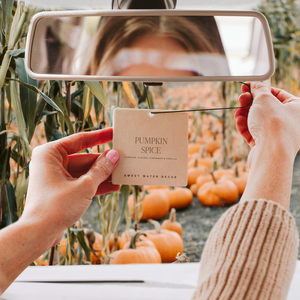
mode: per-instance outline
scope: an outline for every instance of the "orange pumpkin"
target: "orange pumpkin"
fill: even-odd
[[[153,241],[157,249],[160,254],[163,263],[170,263],[176,261],[176,256],[178,252],[182,253],[184,248],[182,239],[178,233],[170,230],[162,229],[160,225],[157,221],[151,220],[147,220],[155,226],[155,230],[147,230],[146,233],[149,239]]]
[[[226,179],[221,182],[217,182],[213,176],[214,181],[208,182],[201,186],[198,190],[197,195],[199,202],[204,205],[211,206],[222,206],[228,204],[232,204],[237,202],[239,194],[238,189],[235,184],[231,181]]]
[[[181,209],[183,209],[187,207],[192,203],[193,199],[193,194],[190,189],[186,188],[181,188],[177,187],[174,189],[169,189],[165,191],[169,200],[170,206],[170,208]]]
[[[197,136],[195,142],[197,144],[204,144],[205,143],[205,139],[201,138],[203,137]]]
[[[194,167],[189,169],[188,172],[188,187],[197,182],[196,181],[197,177],[206,173],[209,171],[207,167],[202,165],[198,166],[198,164],[196,160]]]
[[[160,189],[165,189],[169,187],[167,186],[156,186],[146,185],[144,186],[146,191],[149,191],[155,189],[153,190]]]
[[[197,191],[198,187],[197,189],[197,184],[194,184],[190,186],[190,190],[192,191],[193,195],[197,195]]]
[[[136,234],[136,231],[133,229],[129,229],[123,232],[118,240],[118,249],[123,249],[124,245],[128,242],[130,242],[131,238]]]
[[[211,169],[213,165],[213,159],[210,154],[207,157],[207,152],[205,148],[205,145],[203,145],[200,150],[200,152],[189,155],[188,166],[188,168],[190,168],[194,167],[196,161],[197,161],[197,165],[201,165],[205,166],[209,169]]]
[[[217,169],[217,170],[213,172],[213,174],[215,178],[217,181],[223,177],[225,175],[232,175],[232,176],[234,175],[234,171],[231,169]]]
[[[235,173],[235,175],[224,175],[220,180],[220,182],[224,180],[230,180],[237,186],[239,193],[239,195],[242,195],[245,189],[247,183],[248,177],[248,173],[244,172],[242,172],[241,176],[238,170],[238,166],[236,166]]]
[[[139,236],[142,235],[146,235],[145,233],[141,232],[137,232],[132,238],[128,249],[124,249],[113,252],[110,256],[110,264],[137,264],[160,263],[162,262],[161,257],[158,251],[155,247],[151,247],[147,246],[136,247],[136,242]]]
[[[212,156],[214,152],[215,151],[220,148],[222,144],[221,141],[222,140],[213,140],[206,143],[206,149]]]
[[[140,235],[139,238],[136,239],[136,247],[144,247],[149,246],[147,247],[152,247],[156,248],[155,244],[149,239],[145,236],[144,235]],[[132,242],[128,241],[124,246],[123,249],[129,249],[130,243]]]
[[[212,177],[211,173],[208,173],[204,174],[200,176],[197,177],[196,184],[197,190],[204,184],[207,182],[213,181],[213,177]]]
[[[192,143],[188,144],[188,154],[198,153],[200,150],[202,146],[202,144],[197,144]]]
[[[176,221],[176,209],[174,208],[172,208],[170,212],[170,215],[168,220],[164,220],[161,226],[162,229],[165,229],[176,232],[182,237],[182,227],[180,223]]]
[[[39,257],[34,261],[37,266],[49,266],[49,263],[47,259],[43,259],[43,255],[42,255]]]
[[[148,195],[147,193],[145,197],[142,201],[142,214],[141,221],[144,221],[150,219],[154,219],[156,220],[164,218],[168,213],[170,206],[169,200],[165,191],[163,190],[152,190]],[[128,199],[128,205],[131,212],[132,217],[133,217],[134,209],[134,200],[133,195],[130,195]],[[140,210],[140,205],[138,208],[138,213]]]
[[[193,157],[191,157],[188,163],[188,167],[189,169],[194,167],[197,160],[197,165],[200,166],[205,166],[209,169],[211,169],[213,165],[213,159],[210,157],[201,158],[200,155],[196,155]]]

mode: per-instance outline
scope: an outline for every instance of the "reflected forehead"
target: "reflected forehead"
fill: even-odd
[[[150,34],[152,35],[147,34],[149,35],[144,35],[136,37],[130,45],[130,47],[142,48],[151,49],[161,49],[166,50],[179,51],[186,52],[186,51],[182,45],[177,41],[175,39],[158,35]]]

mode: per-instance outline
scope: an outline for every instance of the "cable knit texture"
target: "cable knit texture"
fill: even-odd
[[[243,202],[231,208],[224,213],[211,232],[204,249],[201,260],[199,276],[197,286],[192,298],[194,300],[263,300],[282,300],[286,298],[296,265],[298,248],[298,233],[294,219],[288,211],[275,202],[260,199]]]

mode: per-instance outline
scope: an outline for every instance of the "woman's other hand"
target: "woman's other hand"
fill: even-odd
[[[300,98],[296,97],[281,89],[271,87],[269,81],[263,82],[251,82],[251,95],[247,85],[242,85],[242,93],[239,98],[241,106],[244,106],[253,100],[252,104],[244,108],[237,109],[235,112],[236,125],[238,130],[252,149],[249,158],[249,166],[251,163],[251,159],[255,151],[256,146],[275,146],[279,147],[283,145],[287,149],[295,156],[300,148],[300,136],[299,132],[300,124]]]
[[[251,105],[244,108],[240,108],[235,111],[235,116],[237,129],[251,147],[248,159],[250,171],[246,188],[241,199],[243,201],[262,198],[268,200],[272,200],[278,203],[287,209],[289,208],[290,196],[291,190],[293,165],[295,157],[300,148],[300,136],[299,132],[300,124],[300,99],[282,90],[270,86],[269,82],[254,82],[250,84],[251,88],[251,95],[249,92],[249,87],[245,85],[242,86],[242,95],[238,98],[242,107],[252,101]]]
[[[102,130],[76,134],[62,139],[39,146],[34,149],[30,166],[30,179],[25,208],[22,217],[23,221],[27,219],[34,220],[43,227],[51,229],[51,236],[53,240],[53,245],[59,242],[64,230],[75,223],[84,213],[92,202],[92,198],[97,195],[118,191],[120,186],[111,184],[110,176],[117,165],[119,158],[117,151],[113,150],[107,151],[102,154],[75,154],[81,150],[101,144],[111,142],[113,133],[112,128]]]

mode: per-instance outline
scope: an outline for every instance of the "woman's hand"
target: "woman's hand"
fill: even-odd
[[[252,104],[244,108],[237,109],[235,112],[236,125],[238,130],[252,149],[249,158],[249,166],[251,163],[251,158],[255,151],[255,146],[279,145],[283,145],[292,152],[294,157],[300,148],[300,137],[299,133],[300,123],[300,98],[294,96],[283,90],[271,87],[269,81],[265,82],[255,82],[251,83],[251,95],[249,92],[249,87],[245,85],[242,86],[242,94],[239,98],[241,106],[244,106],[253,100]]]
[[[25,208],[21,219],[24,221],[25,219],[35,220],[44,227],[51,229],[53,245],[60,241],[63,231],[68,227],[74,224],[84,213],[92,202],[92,198],[96,195],[118,191],[120,186],[111,184],[110,176],[117,165],[119,158],[118,152],[114,150],[106,151],[102,155],[96,154],[75,154],[79,151],[100,144],[111,142],[113,132],[111,127],[107,129],[91,132],[75,134],[71,136],[36,147],[33,152],[32,159],[30,163],[30,179]]]
[[[93,195],[108,193],[119,190],[120,186],[111,184],[110,176],[117,165],[119,158],[117,151],[113,150],[107,151],[102,154],[75,154],[79,151],[97,145],[112,141],[112,128],[102,130],[76,134],[35,148],[30,165],[30,178],[24,211],[21,218],[16,222],[0,231],[0,296],[7,288],[28,265],[52,246],[59,242],[65,229],[75,223],[84,213],[91,203]]]
[[[299,132],[300,124],[300,99],[280,89],[270,87],[269,82],[253,82],[251,85],[251,95],[249,92],[249,87],[245,85],[242,86],[242,94],[239,99],[241,106],[244,106],[251,102],[253,96],[253,102],[247,107],[235,110],[235,116],[237,129],[251,147],[248,159],[250,171],[246,188],[241,199],[243,201],[262,198],[268,200],[272,200],[278,203],[287,209],[289,208],[292,178],[293,165],[295,157],[300,148],[300,136]]]

